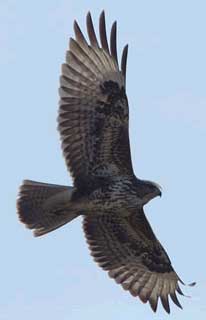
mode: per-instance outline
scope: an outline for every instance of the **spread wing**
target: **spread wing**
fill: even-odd
[[[174,271],[169,258],[164,249],[156,238],[142,210],[134,214],[128,218],[124,218],[111,213],[110,214],[90,216],[84,217],[84,230],[92,255],[97,263],[104,269],[108,271],[110,277],[114,278],[116,282],[121,284],[125,290],[129,290],[134,297],[138,296],[145,304],[148,300],[154,312],[156,311],[159,297],[164,308],[169,314],[170,308],[168,298],[170,296],[174,303],[181,308],[181,306],[176,296],[176,292],[183,294],[178,284],[178,281],[182,282]]]
[[[64,156],[68,167],[74,179],[74,184],[84,189],[85,184],[93,183],[95,179],[104,176],[123,174],[132,174],[132,168],[128,132],[128,104],[125,91],[126,69],[127,52],[128,46],[125,46],[122,54],[121,69],[119,69],[117,56],[116,41],[116,21],[113,25],[111,30],[110,49],[107,41],[104,12],[102,12],[99,23],[101,46],[98,43],[94,30],[90,12],[87,16],[87,27],[90,44],[87,43],[77,23],[74,23],[75,39],[70,38],[69,49],[66,56],[66,62],[62,67],[62,75],[60,79],[60,105],[58,122],[58,126],[61,137]]]

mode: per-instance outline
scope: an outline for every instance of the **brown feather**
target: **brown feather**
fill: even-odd
[[[103,49],[109,54],[109,48],[107,40],[106,30],[105,19],[105,14],[103,10],[100,16],[99,30],[101,43]]]
[[[112,26],[110,38],[110,48],[112,57],[114,58],[118,66],[117,48],[117,42],[116,37],[117,33],[116,28],[117,30],[117,25],[116,21],[115,21]]]
[[[175,291],[173,292],[172,293],[171,291],[170,296],[173,301],[178,307],[182,309],[182,307],[176,295]]]
[[[87,29],[89,37],[90,42],[92,46],[97,47],[99,47],[95,32],[92,19],[91,14],[92,13],[88,12],[86,20],[87,25]]]
[[[76,40],[80,43],[85,44],[83,45],[87,45],[87,42],[78,24],[76,20],[74,22],[74,29]]]
[[[167,279],[164,279],[164,281],[162,291],[160,295],[160,297],[162,305],[168,314],[169,312],[170,314],[170,309],[168,297],[169,291],[170,293],[170,289],[169,287],[170,285]]]
[[[121,65],[121,70],[125,80],[125,85],[126,83],[126,71],[127,63],[128,49],[128,45],[126,45],[123,50],[122,54]]]

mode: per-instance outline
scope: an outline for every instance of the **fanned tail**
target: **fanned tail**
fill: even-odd
[[[27,180],[24,180],[20,188],[19,196],[17,202],[17,208],[20,221],[24,223],[29,229],[34,229],[34,236],[40,236],[52,231],[71,221],[79,215],[78,213],[71,209],[70,201],[73,189],[72,187],[55,185]]]

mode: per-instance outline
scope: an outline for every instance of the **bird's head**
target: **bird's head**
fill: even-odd
[[[152,199],[158,196],[162,197],[161,196],[162,194],[161,187],[160,185],[154,182],[145,180],[140,180],[138,184],[138,186],[137,191],[138,195],[142,200],[143,205],[147,203]]]

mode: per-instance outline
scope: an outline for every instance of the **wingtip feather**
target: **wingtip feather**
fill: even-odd
[[[93,45],[95,47],[99,47],[96,35],[93,24],[92,17],[90,11],[87,13],[86,20],[87,30],[89,38],[91,45]]]
[[[151,308],[153,311],[154,312],[156,313],[158,305],[158,297],[155,299],[149,299],[149,303]]]
[[[117,22],[115,21],[112,26],[111,30],[110,39],[110,49],[112,57],[114,58],[118,66],[117,48]]]
[[[179,301],[176,295],[175,291],[172,293],[170,293],[170,296],[173,302],[181,309],[183,309],[182,306]]]
[[[168,295],[164,295],[166,296],[160,296],[160,299],[163,307],[168,314],[170,314],[170,307],[168,297]]]
[[[74,31],[76,40],[80,42],[81,43],[87,44],[87,42],[79,26],[77,21],[75,19],[74,22],[73,27]]]
[[[105,14],[104,10],[103,10],[100,15],[99,24],[99,31],[101,44],[103,49],[109,54],[109,48],[107,40],[106,27],[105,18]]]
[[[128,49],[128,43],[123,49],[122,54],[121,65],[121,69],[123,76],[125,80],[126,83],[126,71],[127,65]]]

